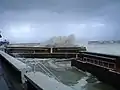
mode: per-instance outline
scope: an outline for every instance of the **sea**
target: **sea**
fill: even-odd
[[[82,46],[85,46],[87,49],[87,51],[92,52],[96,52],[106,54],[119,55],[120,55],[120,44],[88,44],[90,45],[86,44]]]

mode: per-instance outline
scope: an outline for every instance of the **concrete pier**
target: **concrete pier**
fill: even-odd
[[[17,55],[17,56],[21,57],[30,58],[36,57],[37,58],[76,58],[76,57],[80,51],[84,51],[87,49],[80,47],[44,47],[46,46],[40,47],[41,46],[37,47],[27,47],[29,46],[23,47],[19,46],[15,47],[9,47],[11,46],[7,47],[7,50],[8,54],[12,55],[13,56]]]

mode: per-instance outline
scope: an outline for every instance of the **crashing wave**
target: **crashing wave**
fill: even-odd
[[[76,41],[75,36],[72,34],[68,36],[55,36],[43,43],[47,45],[45,46],[78,46],[74,44],[76,43]]]

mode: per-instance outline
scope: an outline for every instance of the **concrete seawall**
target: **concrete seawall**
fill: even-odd
[[[2,51],[0,51],[0,57],[1,63],[3,67],[5,75],[9,80],[9,81],[11,84],[15,89],[16,90],[23,90],[24,87],[23,86],[24,82],[25,84],[25,79],[24,75],[25,73],[30,71],[31,69],[31,67],[25,66],[27,65],[22,62],[18,60],[13,57]]]

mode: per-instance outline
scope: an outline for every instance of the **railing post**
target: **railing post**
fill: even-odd
[[[35,55],[35,51],[34,49],[34,53]]]
[[[78,58],[78,54],[76,54],[76,58]]]
[[[50,51],[50,53],[53,53],[53,48],[51,46]]]

